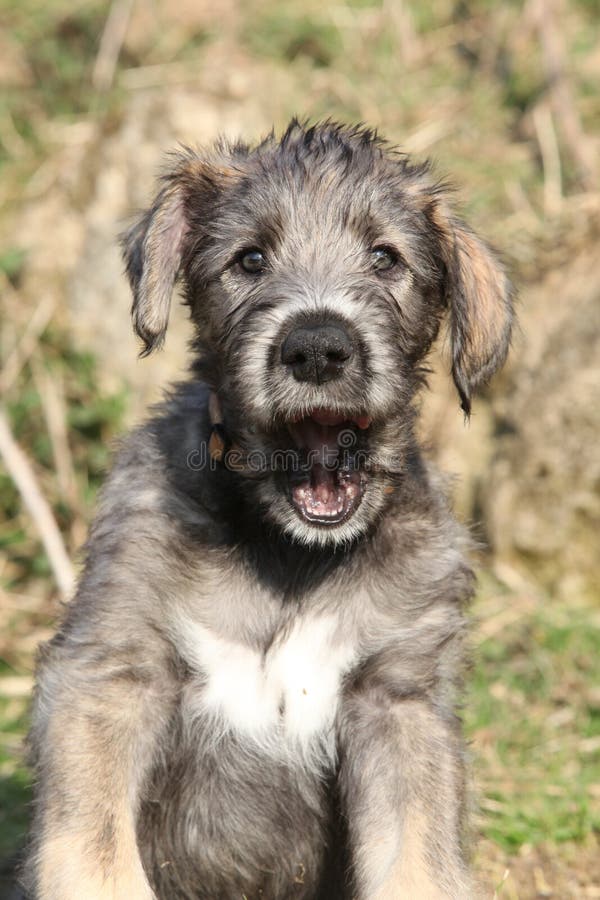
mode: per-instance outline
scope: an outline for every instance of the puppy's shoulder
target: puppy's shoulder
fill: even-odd
[[[118,447],[112,468],[101,491],[99,505],[91,535],[91,541],[107,526],[116,531],[122,523],[130,536],[132,524],[137,526],[136,541],[147,531],[157,538],[161,531],[172,532],[180,527],[208,527],[212,522],[209,499],[206,495],[206,473],[209,467],[206,450],[209,427],[207,410],[208,390],[205,385],[192,382],[175,386],[166,396],[164,402],[153,408],[151,417],[123,438]]]

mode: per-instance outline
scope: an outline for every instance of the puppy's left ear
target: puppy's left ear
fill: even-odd
[[[452,374],[460,397],[462,409],[469,416],[473,391],[482,385],[503,365],[509,349],[513,318],[513,290],[502,264],[487,244],[476,236],[464,223],[448,214],[442,215],[438,207],[436,226],[441,242],[446,271],[446,299],[449,309],[452,356]]]

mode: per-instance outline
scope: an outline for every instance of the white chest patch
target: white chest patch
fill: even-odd
[[[194,701],[197,711],[211,714],[216,738],[224,731],[234,731],[248,739],[265,752],[287,755],[300,753],[306,764],[320,766],[333,761],[335,754],[333,727],[342,679],[358,659],[355,647],[336,640],[339,624],[336,616],[314,616],[298,620],[291,630],[277,638],[264,655],[244,645],[222,639],[203,626],[187,621],[183,629],[187,662],[203,676],[203,683]]]

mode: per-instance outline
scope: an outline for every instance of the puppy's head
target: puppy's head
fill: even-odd
[[[124,237],[124,256],[133,293],[133,320],[146,352],[160,345],[165,335],[173,286],[180,277],[196,328],[201,371],[220,397],[227,430],[249,456],[254,499],[264,513],[299,540],[322,543],[350,540],[367,530],[379,517],[412,445],[413,399],[423,380],[423,363],[445,315],[449,317],[454,379],[464,411],[469,413],[472,393],[504,362],[509,345],[512,315],[510,285],[494,253],[451,211],[447,190],[430,179],[427,166],[412,165],[366,130],[344,128],[328,123],[306,129],[294,121],[279,142],[272,136],[254,148],[220,143],[210,153],[183,152],[175,157],[153,204]]]

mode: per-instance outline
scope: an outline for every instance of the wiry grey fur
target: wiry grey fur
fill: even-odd
[[[447,189],[366,131],[326,123],[309,129],[294,122],[279,142],[272,136],[254,148],[222,143],[208,153],[185,150],[172,159],[154,203],[124,238],[124,253],[134,297],[133,320],[148,352],[164,339],[172,286],[180,278],[196,331],[193,374],[122,446],[89,537],[85,572],[57,636],[41,651],[30,744],[37,782],[31,846],[25,877],[30,896],[42,900],[148,899],[193,900],[450,898],[462,900],[474,895],[463,846],[465,797],[462,741],[455,709],[463,669],[464,605],[473,588],[465,534],[453,519],[438,477],[424,460],[414,433],[417,393],[424,380],[424,361],[444,316],[449,316],[454,378],[466,412],[473,392],[506,358],[512,305],[508,283],[494,255],[449,210]],[[360,507],[348,521],[325,527],[311,525],[295,514],[278,471],[232,472],[225,465],[197,468],[189,460],[209,439],[208,389],[219,393],[227,436],[246,451],[268,455],[285,443],[285,422],[318,408],[368,412],[374,424],[356,439],[375,458]],[[317,318],[343,324],[359,348],[340,378],[321,385],[295,381],[280,363],[278,347],[292,325]],[[312,732],[292,691],[296,669],[314,681],[303,692],[319,730]],[[369,253],[375,244],[395,248],[399,262],[389,273],[372,270]],[[259,247],[270,263],[258,278],[240,270],[240,252]],[[263,676],[276,684],[275,657],[285,686],[275,722]],[[266,703],[262,722],[247,698]]]

